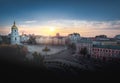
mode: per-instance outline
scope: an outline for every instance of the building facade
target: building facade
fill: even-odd
[[[35,41],[36,41],[37,44],[41,44],[54,45],[65,45],[66,43],[66,37],[36,37]]]
[[[89,55],[90,53],[91,55],[92,49],[92,45],[93,47],[92,42],[93,41],[87,38],[83,38],[77,43],[76,44],[76,53],[79,53],[81,49],[86,48]]]
[[[105,60],[112,58],[120,58],[120,46],[104,45],[96,45],[98,46],[94,46],[92,47],[92,51],[91,56],[95,58],[103,59],[107,59]]]
[[[29,41],[30,37],[28,35],[24,34],[23,33],[20,37],[20,42],[23,43],[27,43]]]

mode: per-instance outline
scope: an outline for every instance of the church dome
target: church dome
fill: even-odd
[[[12,27],[12,29],[18,29],[15,24],[15,21]]]

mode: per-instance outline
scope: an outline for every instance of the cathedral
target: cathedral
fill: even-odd
[[[14,45],[14,44],[18,44],[19,46],[20,42],[20,38],[19,34],[18,29],[16,26],[15,21],[13,25],[11,28],[11,34],[10,39],[10,43]]]

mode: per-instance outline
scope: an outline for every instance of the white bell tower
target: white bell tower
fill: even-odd
[[[20,44],[20,38],[19,34],[18,29],[15,24],[15,20],[14,23],[12,27],[11,28],[11,39],[10,37],[11,41],[10,39],[11,43],[12,44]]]

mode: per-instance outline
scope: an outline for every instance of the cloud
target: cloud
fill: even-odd
[[[26,21],[24,22],[28,24],[31,23],[36,23],[38,21],[34,20],[29,20],[31,21]]]
[[[52,20],[47,22],[48,25],[57,26],[68,28],[72,27],[73,28],[77,28],[75,27],[82,29],[80,28],[93,29],[101,30],[110,29],[114,29],[112,30],[116,29],[120,29],[120,20],[112,21],[93,21],[79,20]]]
[[[120,20],[108,21],[95,21],[81,20],[72,20],[64,19],[61,19],[57,20],[52,20],[46,21],[40,22],[42,21],[39,22],[35,20],[25,21],[25,24],[20,24],[24,26],[21,27],[40,27],[49,26],[47,27],[52,26],[53,26],[57,28],[62,28],[60,29],[69,28],[67,29],[74,28],[72,29],[76,28],[81,29],[91,30],[89,29],[94,30],[119,30],[120,28]]]
[[[37,33],[40,34],[44,33],[45,35],[47,32],[45,30],[49,29],[50,26],[56,27],[55,28],[57,32],[55,33],[59,32],[61,34],[65,35],[75,32],[77,32],[84,36],[93,36],[101,34],[104,34],[112,37],[113,36],[117,34],[120,34],[120,20],[108,21],[92,21],[88,20],[90,21],[86,20],[74,20],[58,19],[60,20],[55,20],[41,21],[43,22],[34,20],[28,21],[26,21],[22,23],[22,22],[16,26],[18,27],[20,31],[26,31],[26,33],[32,33],[34,32],[36,35]],[[0,27],[0,33],[2,33],[6,31],[7,31],[8,34],[10,31],[11,26],[5,26],[9,28],[4,29],[6,28],[4,27]]]

